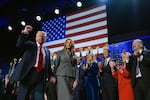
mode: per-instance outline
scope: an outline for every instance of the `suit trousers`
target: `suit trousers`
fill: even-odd
[[[105,87],[103,88],[102,89],[102,96],[103,100],[118,100],[118,91],[117,87]]]
[[[146,87],[144,83],[142,78],[138,78],[137,77],[136,82],[134,89],[135,100],[150,100],[150,87]]]
[[[44,71],[41,71],[39,74],[34,67],[32,69],[26,77],[21,81],[20,82],[19,90],[17,100],[44,100]]]
[[[73,88],[72,90],[73,83],[75,79],[71,77],[57,76],[57,83],[56,87],[57,91],[57,100],[72,100],[73,98]]]

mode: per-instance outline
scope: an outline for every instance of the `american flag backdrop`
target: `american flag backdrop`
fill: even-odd
[[[106,4],[99,4],[94,6],[93,6],[77,11],[71,13],[66,15],[67,16],[62,16],[48,20],[42,23],[41,29],[46,32],[47,32],[47,40],[45,44],[44,45],[52,52],[57,52],[57,51],[62,49],[65,41],[67,38],[71,38],[74,41],[75,45],[75,50],[77,55],[79,57],[81,48],[82,48],[82,56],[85,56],[87,52],[87,48],[90,47],[92,48],[92,51],[95,55],[97,52],[102,54],[103,46],[108,43],[108,36],[107,21]]]

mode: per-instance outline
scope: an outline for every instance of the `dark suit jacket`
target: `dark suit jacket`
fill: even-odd
[[[105,65],[102,69],[102,84],[103,86],[101,87],[117,87],[117,79],[113,78],[110,66],[109,65],[109,61],[106,67]]]
[[[150,51],[148,50],[142,52],[143,58],[143,59],[140,63],[140,70],[142,75],[142,79],[146,87],[150,87],[150,78],[149,80],[150,74]],[[136,81],[136,73],[137,59],[136,57],[132,55],[131,57],[130,55],[129,62],[128,64],[127,62],[127,70],[131,72],[131,78],[132,86],[135,87]]]
[[[26,77],[33,67],[36,61],[37,51],[37,44],[34,42],[27,40],[27,36],[29,35],[26,34],[21,34],[18,39],[16,46],[20,48],[24,48],[24,51],[21,62],[17,65],[15,70],[11,78],[14,80],[19,81],[23,80]],[[45,54],[45,58],[44,73],[45,79],[49,77],[51,75],[52,75],[51,69],[50,66],[50,51],[45,47],[44,46]]]

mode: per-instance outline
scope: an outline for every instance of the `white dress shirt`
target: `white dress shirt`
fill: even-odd
[[[37,51],[38,49],[37,53],[36,62],[34,66],[35,67],[39,66],[38,65],[39,57],[40,49],[40,45],[41,44],[37,43]],[[45,62],[45,53],[43,45],[42,47],[42,52],[44,57],[43,58],[44,62],[43,60],[43,65]]]

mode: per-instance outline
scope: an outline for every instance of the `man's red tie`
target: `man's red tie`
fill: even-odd
[[[39,56],[38,65],[36,69],[38,73],[39,72],[43,69],[43,59],[42,46],[40,46]]]

